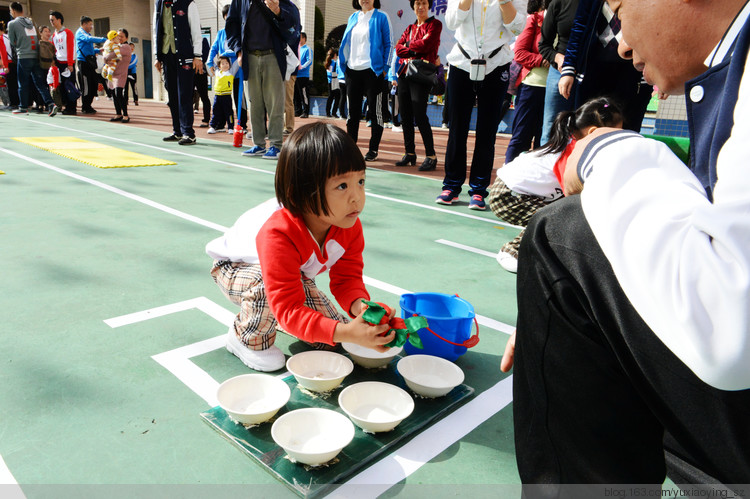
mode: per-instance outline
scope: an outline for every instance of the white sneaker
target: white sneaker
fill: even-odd
[[[242,343],[237,336],[233,327],[230,327],[227,337],[227,350],[239,358],[244,364],[252,369],[259,371],[266,372],[278,371],[284,367],[286,362],[286,358],[282,351],[274,345],[264,350],[252,350]]]
[[[234,134],[234,129],[232,128],[228,128],[227,131],[228,134]]]
[[[217,132],[217,130],[215,128],[211,127],[209,127],[208,131],[207,129],[207,134],[216,134]]]
[[[394,125],[392,128],[393,133],[394,132],[399,133],[403,132],[402,126],[399,125],[399,126]]]
[[[506,252],[499,251],[496,258],[497,262],[506,270],[513,273],[517,273],[518,259],[512,255]]]

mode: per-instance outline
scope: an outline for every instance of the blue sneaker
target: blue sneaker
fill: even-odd
[[[445,188],[441,193],[436,199],[436,204],[451,205],[456,202],[458,202],[458,196],[454,194],[451,190]]]
[[[280,149],[276,148],[275,146],[271,146],[264,155],[263,153],[262,159],[273,160],[277,160],[280,152]]]
[[[486,209],[486,204],[484,200],[483,196],[476,194],[471,196],[469,203],[469,209],[482,211]]]
[[[247,150],[242,153],[243,156],[256,156],[263,155],[268,151],[264,148],[259,146],[253,146],[253,147]]]

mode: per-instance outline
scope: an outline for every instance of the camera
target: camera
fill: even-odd
[[[479,58],[477,59],[472,59],[470,62],[470,80],[475,81],[483,81],[485,77],[486,71],[486,63],[487,61],[483,58]]]

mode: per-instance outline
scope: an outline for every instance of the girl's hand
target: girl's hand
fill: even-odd
[[[385,345],[393,340],[395,336],[394,332],[384,335],[390,328],[389,324],[379,325],[372,325],[364,321],[361,313],[352,321],[347,324],[341,323],[337,323],[333,338],[335,343],[347,342],[354,343],[381,352],[389,350]]]

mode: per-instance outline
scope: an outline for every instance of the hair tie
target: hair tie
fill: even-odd
[[[609,104],[603,104],[605,105],[602,107],[607,108],[609,107]]]

